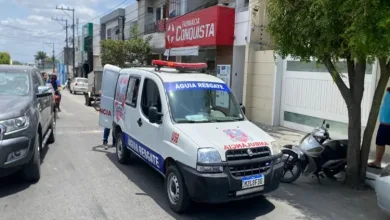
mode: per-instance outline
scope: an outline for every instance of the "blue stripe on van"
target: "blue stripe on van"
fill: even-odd
[[[129,135],[124,133],[123,134],[124,138],[125,146],[143,160],[162,174],[165,175],[165,170],[164,161],[163,157],[138,141]]]

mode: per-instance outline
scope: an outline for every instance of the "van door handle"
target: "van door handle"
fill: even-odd
[[[137,122],[140,127],[142,126],[142,121],[140,117]]]

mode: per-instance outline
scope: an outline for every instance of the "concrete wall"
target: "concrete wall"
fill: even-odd
[[[233,49],[233,61],[231,83],[231,88],[235,96],[240,103],[242,103],[243,99],[243,89],[244,79],[245,59],[245,46],[234,46]]]
[[[93,27],[93,43],[92,41],[93,49],[93,67],[94,69],[101,68],[102,64],[101,65],[100,52],[100,25],[96,24],[94,24]]]
[[[255,51],[254,47],[249,44],[246,47],[244,78],[244,104],[247,110],[246,114],[249,119],[256,122],[271,125],[273,124],[273,112],[274,90],[274,84],[276,68],[274,57],[274,50],[260,51]]]
[[[133,3],[125,8],[125,20],[124,31],[124,35],[125,39],[128,39],[130,36],[130,30],[131,30],[133,26],[137,24],[138,16],[138,5],[137,3]]]
[[[147,1],[145,0],[139,0],[137,5],[138,7],[138,21],[137,19],[138,26],[140,33],[142,33],[144,32],[145,18],[146,7]]]
[[[235,38],[234,42],[234,46],[242,46],[246,45],[248,39],[249,41],[250,37],[250,24],[249,19],[250,17],[248,9],[247,11],[236,13],[235,20],[235,27],[234,34]]]

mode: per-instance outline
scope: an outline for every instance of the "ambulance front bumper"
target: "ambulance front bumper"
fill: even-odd
[[[209,203],[222,203],[250,198],[262,195],[276,190],[279,186],[283,171],[283,164],[280,159],[283,154],[280,154],[252,160],[246,160],[230,162],[222,162],[224,172],[220,173],[200,173],[195,169],[180,163],[178,163],[190,196],[195,201]],[[265,162],[270,163],[270,167],[266,172],[262,173],[264,180],[264,185],[243,189],[243,182],[242,177],[239,177],[232,175],[231,168],[234,166],[250,165]]]

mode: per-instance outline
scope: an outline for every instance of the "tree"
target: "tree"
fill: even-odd
[[[103,65],[103,66],[107,64],[115,65],[120,67],[124,67],[125,61],[125,55],[124,50],[123,41],[117,41],[109,39],[106,39],[100,42],[101,50],[101,61]]]
[[[44,68],[44,62],[47,58],[48,57],[46,53],[43,51],[38,51],[36,55],[34,55],[34,57],[36,61],[40,61],[42,65],[43,70]]]
[[[150,38],[144,39],[138,32],[137,26],[133,26],[131,30],[131,38],[127,40],[123,41],[118,41],[109,39],[101,41],[101,59],[103,65],[108,64],[115,65],[121,67],[125,67],[127,63],[133,64],[135,62],[141,63],[145,61],[148,55],[150,54],[151,50],[149,43]]]
[[[59,60],[55,59],[55,58],[53,55],[52,57],[48,57],[46,60],[46,61],[51,62],[56,62]]]
[[[324,64],[334,80],[347,106],[349,119],[348,130],[349,142],[346,182],[350,187],[360,187],[365,181],[367,163],[372,136],[376,123],[381,102],[390,74],[390,64],[389,60],[390,48],[390,1],[378,0],[346,0],[342,1],[334,0],[267,0],[267,10],[269,19],[268,30],[278,53],[284,58],[288,55],[308,62],[312,56],[318,62]],[[379,62],[380,70],[380,78],[375,91],[367,124],[361,142],[361,105],[364,89],[364,81],[367,62],[373,62],[376,58]],[[336,63],[341,59],[345,59],[347,63],[349,84],[347,86],[342,79]]]
[[[8,52],[0,52],[0,64],[10,64],[11,60],[11,58]]]
[[[24,65],[19,61],[13,61],[13,65]]]

